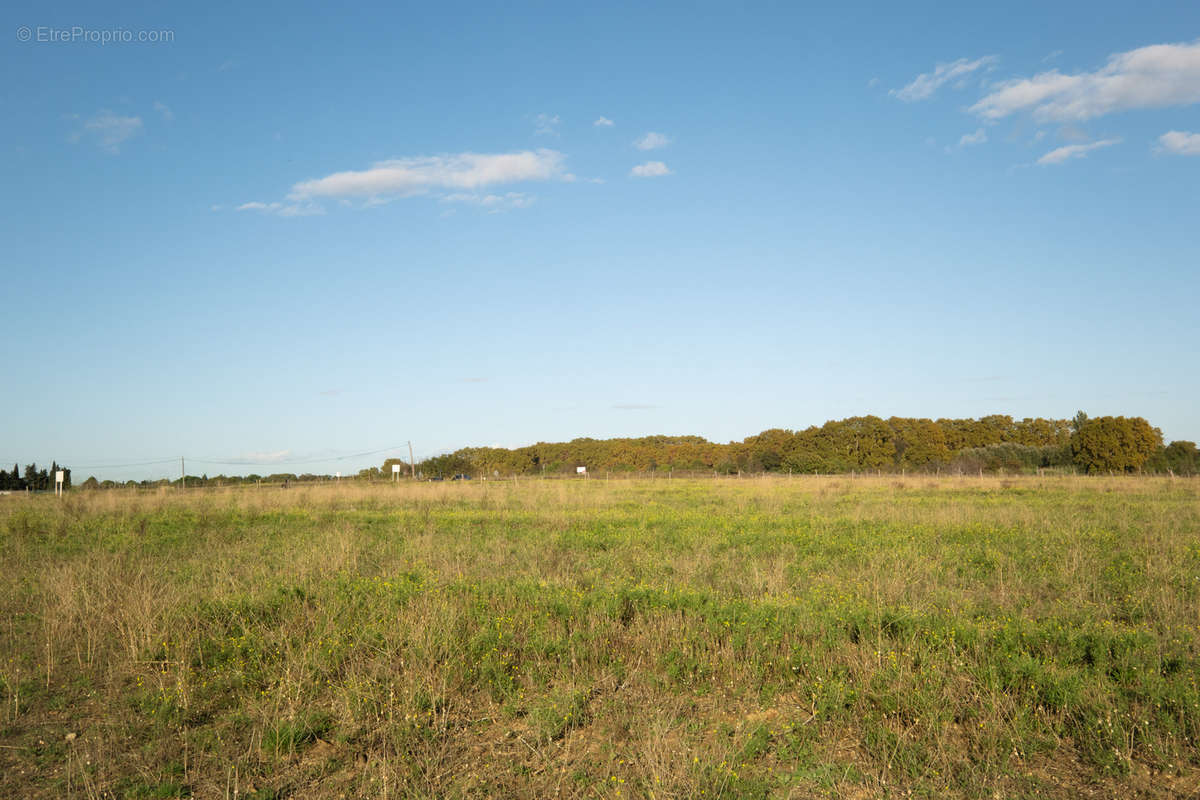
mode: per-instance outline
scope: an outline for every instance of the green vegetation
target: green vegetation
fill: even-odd
[[[865,416],[832,421],[800,431],[773,429],[723,446],[696,436],[656,436],[599,440],[583,438],[564,443],[543,443],[515,449],[467,448],[431,458],[416,466],[424,477],[448,478],[455,475],[500,476],[572,473],[581,465],[595,471],[637,472],[680,472],[826,474],[862,472],[890,472],[1034,474],[1045,469],[1099,473],[1148,471],[1189,475],[1200,473],[1200,456],[1192,442],[1174,442],[1164,449],[1161,433],[1142,418],[1104,417],[1090,420],[1081,412],[1074,420],[1014,419],[1002,414],[977,419],[924,419]],[[387,476],[400,459],[388,459],[372,476]]]
[[[979,419],[937,419],[853,417],[802,430],[771,429],[737,442],[718,444],[697,436],[654,436],[600,440],[584,438],[558,443],[542,443],[515,449],[470,447],[428,458],[415,466],[421,479],[448,479],[456,476],[493,477],[574,475],[581,465],[594,472],[755,474],[764,473],[823,475],[870,472],[949,474],[1041,474],[1048,470],[1058,473],[1151,473],[1190,476],[1200,474],[1200,453],[1192,441],[1175,441],[1164,447],[1161,432],[1139,417],[1105,417],[1090,419],[1081,411],[1072,421],[990,415]],[[220,488],[271,485],[283,487],[342,480],[330,474],[275,473],[264,476],[189,475],[184,478],[117,482],[89,477],[80,486],[84,489]],[[11,475],[0,469],[0,488],[42,491],[51,488],[47,472],[28,464],[24,480],[15,467]],[[400,458],[388,458],[381,467],[364,468],[347,481],[374,482],[393,480],[392,466],[399,465],[401,479],[410,479],[412,465]],[[66,470],[66,486],[70,488],[70,470]]]
[[[1200,780],[1200,483],[1169,477],[853,478],[798,476],[693,480],[523,481],[145,492],[117,491],[0,499],[0,797],[23,797],[939,797],[1183,796]]]
[[[1147,461],[1163,450],[1162,434],[1142,418],[1108,417],[1088,419],[1081,412],[1077,420],[1079,424],[1072,440],[1072,448],[1076,464],[1086,472],[1135,472],[1140,470]]]
[[[71,485],[71,470],[53,463],[49,469],[43,468],[40,471],[35,463],[27,464],[23,475],[18,465],[14,464],[11,472],[0,468],[0,491],[50,491],[54,489],[54,477],[56,472],[61,469],[64,473],[64,488],[69,489]]]

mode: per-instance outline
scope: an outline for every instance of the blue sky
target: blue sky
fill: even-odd
[[[459,446],[682,432],[729,442],[771,427],[800,428],[851,415],[1070,417],[1075,411],[1146,416],[1170,439],[1200,439],[1199,390],[1200,4],[1004,4],[683,5],[527,4],[384,4],[349,10],[289,3],[176,8],[165,4],[4,6],[2,64],[0,319],[7,330],[0,408],[0,463],[59,460],[86,474],[125,479],[174,474],[174,465],[88,468],[188,456],[190,472],[351,471],[386,456],[344,457],[413,441],[418,457]]]

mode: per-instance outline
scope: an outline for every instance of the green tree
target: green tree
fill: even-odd
[[[919,419],[892,417],[887,421],[893,432],[896,467],[912,469],[948,462],[950,455],[944,432],[941,426],[929,419]]]
[[[793,431],[784,429],[769,429],[757,435],[745,439],[744,443],[748,449],[748,460],[747,465],[750,471],[777,471],[782,468],[786,469],[785,462],[787,457],[795,447],[796,435]]]
[[[1173,441],[1164,448],[1162,455],[1163,466],[1176,475],[1192,476],[1200,473],[1200,451],[1195,443],[1190,441]]]
[[[1117,472],[1135,472],[1141,470],[1146,463],[1162,446],[1161,430],[1153,427],[1142,417],[1103,417],[1079,419],[1077,414],[1077,428],[1071,443],[1075,464],[1088,473]]]

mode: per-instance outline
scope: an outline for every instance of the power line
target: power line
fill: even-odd
[[[340,461],[399,450],[404,446],[398,445],[380,449],[324,458],[308,459],[282,459],[267,461],[233,460],[224,460],[192,458],[195,463],[235,466],[268,466],[290,464],[304,464],[325,463],[335,461]]]
[[[95,464],[67,465],[71,470],[80,469],[119,468],[139,466],[147,466],[174,463],[175,457],[151,461],[137,462],[130,462],[106,464]]]

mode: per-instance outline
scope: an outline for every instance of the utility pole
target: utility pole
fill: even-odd
[[[411,440],[407,442],[410,453],[410,466],[411,478],[415,481],[415,462],[413,456],[413,452]]]
[[[185,462],[184,457],[181,456],[181,484],[183,489],[186,489],[186,475]]]

